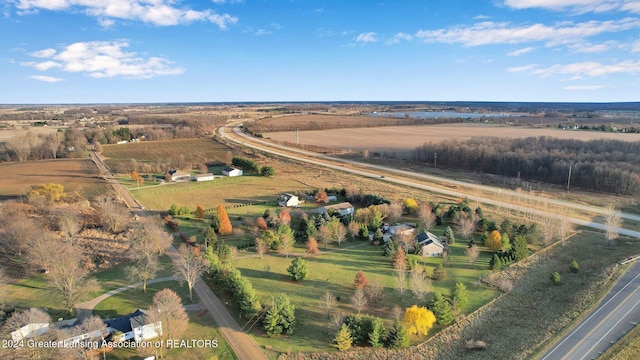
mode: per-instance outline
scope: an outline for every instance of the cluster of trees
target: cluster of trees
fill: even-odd
[[[100,196],[91,203],[96,212],[94,217],[84,217],[73,204],[63,207],[57,207],[57,200],[62,201],[66,199],[63,187],[59,184],[43,184],[35,187],[29,191],[28,198],[31,206],[26,205],[9,213],[3,213],[0,217],[0,258],[5,259],[10,258],[14,260],[3,263],[10,267],[7,271],[18,277],[27,269],[48,271],[47,280],[51,289],[59,296],[66,309],[71,313],[75,305],[85,299],[89,293],[95,289],[96,281],[90,277],[90,270],[95,266],[101,264],[102,259],[100,254],[93,253],[77,242],[79,235],[87,225],[102,226],[105,232],[116,234],[126,230],[130,224],[129,214],[123,205],[106,196]],[[160,226],[156,225],[153,232],[153,240],[157,244],[162,241]],[[155,264],[151,261],[144,264],[152,271]],[[46,221],[46,225],[41,222]]]
[[[72,157],[80,157],[85,155],[88,144],[82,132],[77,129],[68,129],[63,132],[59,132],[48,134],[34,134],[33,132],[27,131],[8,140],[1,145],[0,158],[1,161],[20,161],[35,160],[52,159]]]
[[[640,143],[610,140],[595,140],[585,141],[544,137],[513,138],[477,137],[466,141],[450,140],[437,143],[433,142],[426,143],[416,149],[414,155],[416,160],[423,162],[432,162],[436,152],[438,159],[438,165],[511,177],[517,177],[561,185],[567,184],[569,170],[571,166],[571,185],[591,190],[630,195],[640,194],[640,172],[637,166],[640,161]]]
[[[366,346],[368,345],[374,348],[378,348],[387,347],[391,349],[395,349],[406,348],[409,344],[409,336],[405,327],[398,321],[395,322],[393,328],[389,329],[386,328],[382,319],[378,317],[367,315],[354,314],[345,316],[333,340],[338,350],[343,351],[349,350],[352,345]]]
[[[208,246],[205,256],[210,265],[210,272],[215,282],[219,284],[223,289],[232,296],[239,306],[241,315],[249,317],[254,316],[260,312],[262,308],[261,304],[254,289],[250,281],[243,277],[239,270],[234,267],[230,261],[230,257],[226,259],[221,259],[214,251],[213,247]]]
[[[271,166],[264,166],[260,167],[260,165],[255,161],[250,159],[239,157],[233,157],[231,161],[232,165],[243,170],[248,173],[260,174],[263,176],[271,176],[275,175],[275,169]]]
[[[295,311],[295,306],[291,304],[288,296],[284,294],[279,294],[273,299],[272,304],[266,311],[263,320],[263,328],[268,336],[287,335],[291,335],[294,333],[296,324]]]

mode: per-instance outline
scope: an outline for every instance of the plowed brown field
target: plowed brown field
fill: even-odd
[[[640,141],[640,134],[631,134],[570,130],[562,130],[555,128],[546,128],[542,129],[523,127],[483,124],[444,124],[442,125],[410,126],[400,126],[303,131],[298,132],[298,142],[301,144],[346,150],[359,151],[363,149],[368,149],[372,151],[409,151],[426,142],[438,142],[450,139],[465,140],[479,136],[490,136],[511,138],[536,136],[548,136],[567,139],[589,140],[594,139],[614,139],[624,141]],[[296,143],[296,131],[263,133],[264,137],[279,141]]]

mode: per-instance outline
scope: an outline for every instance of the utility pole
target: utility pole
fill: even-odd
[[[299,130],[300,129],[296,128],[296,144],[299,144]]]
[[[434,167],[438,166],[437,165],[437,152],[435,152],[434,155]]]
[[[567,190],[571,189],[570,188],[570,184],[572,169],[572,164],[570,164],[569,168],[567,184]]]

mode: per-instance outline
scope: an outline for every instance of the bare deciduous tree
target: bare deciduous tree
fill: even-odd
[[[327,317],[329,318],[335,308],[337,303],[336,298],[332,293],[327,291],[321,296],[319,304],[320,308],[324,309],[327,313]]]
[[[82,264],[82,255],[79,249],[67,244],[61,244],[51,250],[51,256],[49,266],[50,273],[49,278],[50,285],[58,294],[62,296],[65,307],[71,315],[75,305],[86,298],[89,293],[97,289],[97,281],[93,278],[89,278],[89,271]]]
[[[436,220],[436,216],[433,212],[431,205],[422,202],[419,206],[418,216],[420,224],[426,231],[432,229],[435,224]]]
[[[52,253],[52,249],[57,248],[58,244],[52,233],[44,229],[39,229],[31,236],[29,244],[29,249],[27,257],[30,264],[35,267],[41,269],[46,270],[50,269],[51,262],[53,261]]]
[[[143,286],[143,292],[146,292],[147,281],[153,278],[157,273],[160,267],[158,258],[171,243],[171,237],[154,221],[150,219],[145,219],[135,224],[132,228],[128,230],[127,236],[131,244],[128,253],[129,258],[133,260],[133,265],[128,268],[129,280],[132,282],[141,281]]]
[[[60,231],[62,232],[64,239],[72,245],[73,245],[78,235],[82,229],[82,225],[80,219],[74,210],[70,208],[66,208],[58,212],[57,217],[57,224]]]
[[[264,254],[268,252],[269,248],[269,244],[266,240],[261,238],[262,237],[256,237],[255,240],[255,249],[257,254],[262,258]]]
[[[403,296],[406,288],[406,281],[407,273],[406,268],[400,267],[395,267],[394,272],[394,277],[396,285],[396,290],[400,293],[401,297]]]
[[[465,253],[470,260],[472,265],[475,265],[480,253],[479,248],[474,244],[470,245],[465,251]]]
[[[355,293],[351,297],[351,302],[354,308],[359,315],[366,306],[368,302],[367,298],[363,289],[356,289]]]
[[[606,237],[609,245],[613,245],[615,240],[619,237],[619,229],[622,223],[621,212],[616,210],[613,205],[609,205],[606,209],[605,215]]]
[[[403,212],[403,207],[401,202],[397,201],[393,201],[388,207],[386,215],[387,219],[390,223],[394,223],[398,221],[402,216]]]
[[[455,221],[457,225],[456,228],[456,233],[461,235],[465,239],[470,239],[475,231],[477,224],[477,220],[474,214],[468,214],[464,212],[457,212]]]
[[[317,232],[317,238],[323,243],[325,250],[328,246],[328,244],[332,239],[332,232],[330,228],[327,224],[322,224],[319,228]]]
[[[414,296],[417,300],[422,301],[431,289],[431,281],[427,277],[423,268],[419,266],[415,266],[411,271],[410,280],[411,290]]]
[[[102,220],[101,225],[111,232],[116,233],[122,231],[129,221],[129,212],[121,203],[110,199],[100,198],[97,204],[98,206],[99,218]]]
[[[178,281],[187,283],[189,290],[190,300],[193,301],[192,292],[193,287],[201,274],[209,268],[209,264],[207,260],[195,252],[194,248],[188,246],[184,244],[181,244],[178,250],[182,256],[182,258],[176,267],[175,277]]]
[[[181,298],[175,292],[170,289],[164,289],[157,292],[153,298],[153,303],[146,315],[146,323],[151,324],[160,324],[162,328],[155,331],[161,334],[161,339],[179,339],[186,330],[189,322],[189,318],[182,305]],[[160,357],[163,357],[161,352]]]
[[[381,278],[377,277],[373,279],[372,280],[369,285],[366,289],[367,294],[369,298],[373,303],[377,303],[381,298],[384,290],[384,285]]]
[[[4,229],[0,234],[0,245],[7,251],[18,256],[22,256],[22,254],[27,248],[28,243],[35,231],[39,228],[33,220],[16,215],[3,219]]]

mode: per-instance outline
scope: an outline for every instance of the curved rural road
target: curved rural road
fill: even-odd
[[[616,283],[612,289],[590,315],[564,336],[551,348],[538,359],[543,360],[571,360],[596,359],[606,350],[640,322],[640,266],[640,262],[636,262]]]
[[[247,334],[242,332],[241,328],[234,318],[222,302],[202,279],[198,278],[193,289],[199,298],[201,303],[213,319],[218,325],[223,335],[232,348],[239,360],[267,360],[268,358],[262,351],[256,342]],[[98,167],[103,173],[104,178],[111,184],[116,192],[123,200],[135,215],[139,217],[148,216],[146,212],[127,190],[124,186],[117,181],[106,165],[99,156],[92,150],[91,157]],[[167,254],[171,259],[175,265],[183,258],[174,246],[170,246],[167,250]]]

